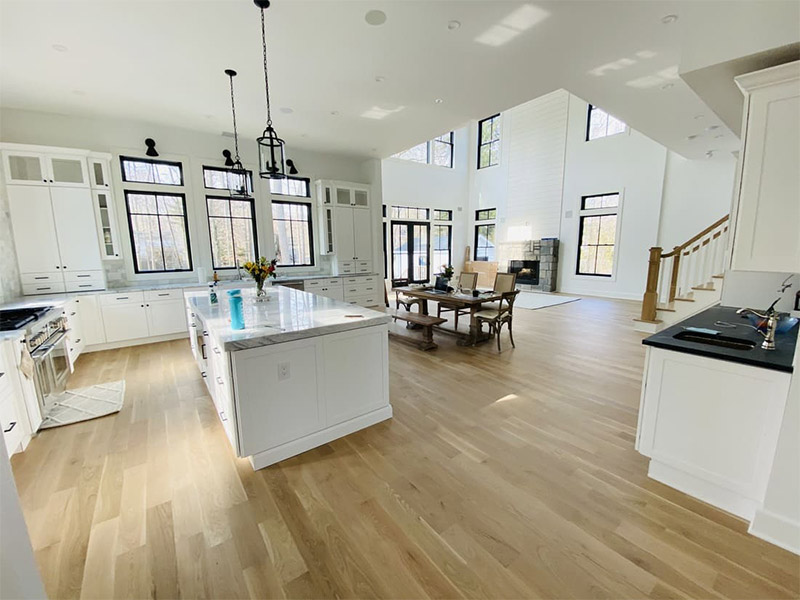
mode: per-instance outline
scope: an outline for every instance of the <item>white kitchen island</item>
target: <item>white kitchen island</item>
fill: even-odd
[[[388,379],[388,315],[321,296],[285,287],[268,288],[266,302],[255,302],[254,290],[242,290],[245,319],[245,330],[231,330],[228,297],[221,291],[218,304],[211,305],[207,292],[190,292],[185,295],[192,348],[225,430],[238,456],[249,457],[254,469],[259,469],[392,417]]]

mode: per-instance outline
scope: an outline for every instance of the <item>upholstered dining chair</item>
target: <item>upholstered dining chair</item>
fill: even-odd
[[[498,351],[501,352],[500,339],[500,335],[503,325],[506,324],[507,326],[512,347],[515,347],[512,325],[513,321],[513,306],[519,291],[514,289],[513,291],[503,292],[496,308],[482,308],[475,313],[474,317],[478,321],[479,329],[482,329],[482,323],[488,323],[490,334],[496,338]]]
[[[401,304],[407,311],[412,312],[413,306],[417,305],[420,312],[421,312],[421,308],[422,300],[418,298],[413,298],[405,295],[399,290],[396,288],[407,286],[409,285],[409,279],[393,279],[391,283],[392,285],[392,289],[395,293],[396,307],[399,311]]]
[[[469,293],[477,287],[478,273],[464,272],[459,274],[458,287],[459,290]],[[437,308],[437,316],[441,318],[442,313],[450,312],[454,312],[454,328],[457,329],[459,316],[470,314],[468,309],[462,306],[443,305],[442,303],[438,303]]]

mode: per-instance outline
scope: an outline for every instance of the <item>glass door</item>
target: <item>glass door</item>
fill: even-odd
[[[426,283],[430,280],[429,263],[429,224],[425,223],[401,222],[392,222],[392,280],[407,280],[414,283]]]
[[[110,192],[102,190],[94,190],[95,209],[97,218],[97,225],[99,229],[100,240],[102,255],[103,259],[114,259],[119,258],[119,254],[116,224]]]
[[[77,156],[65,155],[55,155],[46,157],[49,163],[50,183],[58,185],[76,187],[89,187],[88,171],[85,158]]]
[[[6,182],[16,184],[36,184],[40,185],[49,183],[43,156],[34,153],[18,152],[9,152],[3,152],[5,166]]]

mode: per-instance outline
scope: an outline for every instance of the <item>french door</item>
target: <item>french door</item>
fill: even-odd
[[[430,280],[429,263],[429,241],[430,225],[426,223],[392,221],[392,280],[407,280],[414,283],[426,283]]]

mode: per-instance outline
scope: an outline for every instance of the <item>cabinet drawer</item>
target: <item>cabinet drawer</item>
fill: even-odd
[[[334,288],[342,287],[342,278],[325,278],[323,279],[312,279],[304,281],[304,290],[313,291],[316,289],[327,288],[329,289]]]
[[[64,277],[64,281],[68,283],[71,282],[96,283],[104,283],[103,271],[93,270],[95,271],[65,271],[63,275]]]
[[[356,267],[356,263],[353,261],[339,261],[338,266],[339,272],[344,275],[353,274],[357,272]]]
[[[149,290],[144,292],[145,301],[165,300],[172,299],[179,299],[183,298],[183,290],[177,289],[165,289],[163,290]]]
[[[364,284],[368,283],[372,284],[377,281],[377,276],[357,276],[355,277],[347,277],[343,279],[345,286],[352,285]]]
[[[91,291],[99,291],[105,289],[105,284],[101,282],[75,281],[77,282],[66,282],[66,291],[70,292]]]
[[[104,294],[99,297],[101,306],[132,303],[144,303],[144,293],[141,291],[131,291],[129,292],[122,292],[111,294]]]
[[[12,394],[0,398],[0,425],[9,456],[18,447],[24,436],[22,424],[21,425]]]
[[[60,272],[45,272],[43,273],[21,273],[21,281],[23,285],[34,285],[54,283],[64,283],[64,275]]]
[[[23,294],[26,295],[49,294],[60,293],[64,293],[66,289],[64,282],[54,282],[56,283],[51,283],[29,284],[23,285]]]
[[[371,261],[356,261],[356,272],[361,273],[368,273],[372,271]]]

